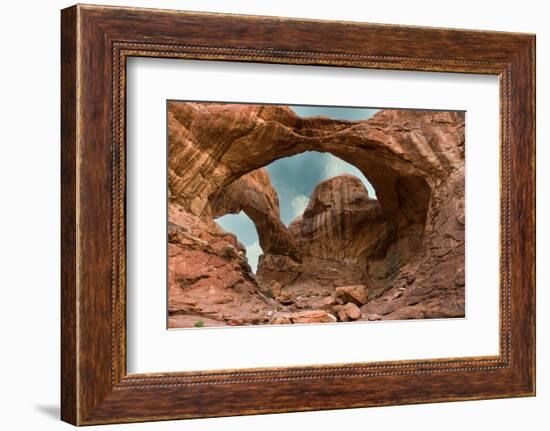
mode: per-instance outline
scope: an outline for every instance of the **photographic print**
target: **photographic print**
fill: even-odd
[[[171,100],[167,102],[168,160],[168,328],[203,328],[224,326],[364,322],[368,321],[465,317],[465,112],[456,111],[235,103],[192,102]]]

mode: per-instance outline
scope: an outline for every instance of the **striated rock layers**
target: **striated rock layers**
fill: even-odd
[[[289,108],[274,106],[170,102],[168,112],[169,155],[169,325],[173,327],[276,323],[301,323],[361,320],[455,317],[464,316],[464,113],[399,110],[385,110],[364,121],[351,122],[320,117],[300,118]],[[322,182],[315,189],[303,214],[286,227],[280,220],[278,198],[263,167],[277,159],[298,154],[305,151],[330,152],[360,169],[376,189],[377,199],[371,199],[361,181],[350,175],[342,175]],[[255,224],[263,251],[256,276],[249,270],[244,249],[232,234],[225,233],[214,221],[215,217],[244,211]]]
[[[258,232],[261,249],[267,254],[277,254],[290,256],[295,260],[300,260],[296,245],[290,233],[280,219],[278,195],[271,185],[269,175],[265,169],[257,169],[233,182],[214,198],[210,200],[210,211],[214,219],[226,214],[237,214],[243,210],[254,223]]]
[[[322,182],[315,189],[303,214],[293,221],[289,227],[289,232],[297,242],[297,246],[306,254],[322,258],[341,261],[356,262],[362,257],[380,254],[387,248],[389,235],[389,231],[378,200],[369,198],[367,190],[361,181],[355,176],[344,174]],[[368,229],[363,228],[368,225]]]

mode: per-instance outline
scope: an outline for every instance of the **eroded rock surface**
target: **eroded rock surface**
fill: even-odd
[[[200,320],[206,325],[282,323],[298,323],[302,312],[311,321],[399,319],[464,316],[464,113],[400,110],[385,110],[364,121],[350,122],[319,117],[302,119],[287,107],[269,106],[171,102],[168,109],[170,158],[169,163],[170,234],[169,243],[169,301],[170,327],[192,326]],[[349,175],[342,175],[323,182],[317,186],[303,215],[286,227],[280,220],[278,198],[263,167],[274,160],[311,150],[329,152],[359,167],[376,189],[377,199],[371,199],[359,179]],[[233,235],[225,233],[213,220],[221,215],[243,211],[255,222],[263,251],[256,276],[250,272],[244,249]],[[362,286],[366,294],[365,302],[341,294],[342,288]]]
[[[289,231],[298,244],[299,249],[307,255],[340,261],[355,262],[365,256],[380,254],[387,248],[389,236],[389,230],[378,200],[369,198],[368,192],[360,179],[351,175],[345,174],[324,181],[316,187],[303,214],[292,222],[289,227]],[[365,229],[366,224],[369,228]]]
[[[177,204],[172,203],[169,208],[168,271],[169,327],[186,327],[203,324],[211,325],[233,325],[257,323],[265,323],[269,320],[266,313],[274,308],[268,299],[259,291],[250,267],[247,262],[244,248],[236,239],[234,235],[226,233],[212,221],[202,220],[180,208]]]
[[[277,254],[290,256],[295,260],[299,261],[300,257],[293,237],[282,222],[280,217],[278,196],[271,184],[269,175],[265,169],[260,168],[240,178],[221,190],[216,196],[210,199],[210,211],[213,217],[217,218],[226,214],[237,214],[242,211],[247,214],[254,223],[258,232],[260,245],[265,254]]]

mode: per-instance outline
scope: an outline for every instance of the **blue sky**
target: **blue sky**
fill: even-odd
[[[363,181],[371,197],[376,197],[373,187],[357,168],[329,153],[306,152],[293,156],[277,160],[266,167],[270,175],[272,184],[279,196],[281,219],[287,225],[298,216],[302,214],[316,185],[326,179],[345,173],[355,175]],[[242,212],[236,215],[229,214],[215,220],[224,230],[234,233],[242,244],[246,247],[248,260],[254,272],[256,271],[258,258],[262,253],[254,223]],[[379,111],[375,109],[301,106],[290,106],[297,114],[303,117],[324,116],[336,119],[351,120],[366,120]]]

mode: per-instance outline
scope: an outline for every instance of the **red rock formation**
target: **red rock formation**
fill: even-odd
[[[227,214],[237,214],[243,210],[255,224],[259,237],[259,242],[263,251],[268,254],[288,255],[299,262],[300,258],[295,242],[280,218],[278,196],[271,184],[269,176],[265,169],[257,169],[237,180],[221,190],[218,194],[210,199],[210,211],[213,217],[217,218]]]
[[[280,314],[320,309],[335,313],[344,307],[334,288],[349,285],[367,285],[369,302],[361,306],[361,320],[463,316],[464,310],[464,113],[420,111],[384,110],[365,121],[351,122],[322,118],[300,118],[289,108],[273,106],[170,102],[168,111],[169,145],[169,188],[170,206],[178,209],[180,222],[169,219],[194,238],[171,236],[169,309],[174,326],[188,326],[181,316],[203,316],[225,324],[280,322],[289,318]],[[318,186],[304,215],[287,229],[280,221],[276,194],[263,171],[255,171],[277,159],[308,150],[329,152],[357,166],[375,187],[378,200],[371,200],[355,178],[347,176],[332,179]],[[250,274],[241,245],[211,222],[214,216],[244,210],[255,222],[265,254],[261,258],[256,279]],[[279,298],[287,298],[286,305],[265,293],[273,280],[280,284]],[[223,254],[230,244],[237,253]],[[203,264],[211,258],[221,266]]]
[[[252,323],[264,323],[268,321],[267,312],[273,308],[269,300],[259,292],[251,270],[246,260],[245,249],[232,234],[226,233],[211,221],[204,221],[180,208],[177,204],[171,203],[169,210],[168,286],[169,307],[169,327],[193,326],[196,322],[207,321],[207,326],[218,325],[234,325]]]
[[[357,305],[353,303],[348,303],[338,310],[338,317],[340,321],[344,322],[358,320],[361,316],[361,311]]]
[[[368,301],[368,291],[367,286],[361,285],[354,286],[343,286],[335,288],[336,295],[346,302],[350,302],[360,306],[365,305]]]
[[[383,253],[388,245],[389,230],[378,200],[369,198],[367,190],[363,184],[357,177],[347,174],[335,177],[322,182],[315,189],[303,214],[291,223],[289,227],[290,234],[295,238],[301,251],[307,255],[342,261],[355,262],[360,258]]]

